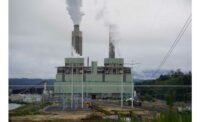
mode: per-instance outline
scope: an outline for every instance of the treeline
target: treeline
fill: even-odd
[[[170,97],[171,98],[175,101],[178,101],[191,102],[191,94],[192,86],[191,88],[192,82],[192,72],[184,73],[179,69],[175,71],[170,71],[169,73],[160,75],[160,77],[154,80],[147,80],[135,83],[135,90],[136,90],[139,97],[143,100],[154,100],[155,98],[157,99],[166,100]]]

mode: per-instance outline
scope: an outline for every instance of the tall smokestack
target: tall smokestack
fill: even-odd
[[[113,43],[115,41],[112,39],[111,30],[109,30],[109,58],[115,58],[115,48]]]
[[[82,31],[79,30],[79,25],[74,25],[74,31],[72,31],[72,46],[73,48],[76,52],[78,54],[81,56],[82,56]]]

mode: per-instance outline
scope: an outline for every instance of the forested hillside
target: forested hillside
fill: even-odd
[[[164,75],[160,75],[160,77],[154,80],[147,80],[135,83],[135,89],[140,97],[141,99],[148,100],[153,100],[154,98],[159,99],[166,100],[169,96],[173,97],[174,101],[181,101],[190,102],[191,100],[191,93],[192,87],[191,89],[192,81],[192,76],[191,72],[185,73],[178,69],[179,70],[174,71],[170,71],[169,73]]]

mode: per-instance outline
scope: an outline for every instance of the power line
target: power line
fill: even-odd
[[[186,30],[190,24],[191,22],[191,15],[192,17],[191,13],[190,15],[187,19],[184,25],[179,33],[177,37],[174,41],[167,53],[164,57],[160,64],[159,64],[157,69],[154,73],[154,76],[158,73],[161,68],[166,62],[169,57],[178,43]]]

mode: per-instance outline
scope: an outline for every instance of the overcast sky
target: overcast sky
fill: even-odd
[[[187,19],[191,13],[191,0],[83,0],[81,11],[85,14],[84,15],[80,24],[80,28],[83,32],[83,53],[84,57],[90,56],[90,60],[98,61],[98,65],[103,65],[104,58],[108,57],[108,28],[107,23],[114,24],[116,27],[116,57],[120,57],[124,58],[126,63],[130,63],[132,61],[142,63],[139,65],[135,65],[134,70],[136,72],[141,72],[147,70],[155,70],[169,49]],[[64,58],[70,57],[71,47],[71,32],[73,29],[73,23],[66,9],[67,6],[65,0],[9,0],[9,74],[11,78],[17,78],[25,77],[32,78],[55,78],[56,70],[56,66],[64,66]],[[179,68],[185,71],[191,70],[191,24],[184,34],[182,38],[165,64],[162,68],[164,70],[178,69]]]

